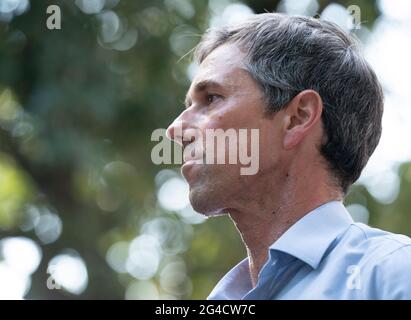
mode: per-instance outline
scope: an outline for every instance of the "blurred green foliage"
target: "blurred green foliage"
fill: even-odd
[[[190,83],[187,73],[191,58],[179,59],[197,43],[201,34],[207,27],[211,15],[208,1],[150,1],[110,0],[99,14],[87,14],[81,11],[74,0],[58,1],[32,0],[26,13],[0,21],[0,238],[20,236],[31,238],[42,247],[42,261],[32,276],[31,288],[25,298],[46,299],[86,298],[99,299],[124,299],[127,287],[131,298],[139,298],[138,291],[153,290],[166,298],[204,299],[221,276],[246,255],[232,222],[226,217],[213,218],[202,224],[188,224],[176,213],[160,207],[156,197],[160,185],[155,182],[156,174],[165,167],[152,165],[150,154],[153,144],[150,140],[151,132],[158,128],[166,128],[182,109],[184,95]],[[164,252],[156,272],[150,279],[139,279],[122,270],[114,270],[106,261],[107,252],[116,243],[128,244],[155,220],[166,235],[161,244]],[[401,166],[401,191],[397,201],[383,206],[371,196],[363,186],[355,186],[347,199],[347,203],[359,203],[369,208],[371,225],[411,235],[409,214],[411,183],[411,164]],[[50,275],[47,271],[49,260],[68,249],[74,249],[85,262],[88,274],[88,287],[77,296],[65,290],[49,290],[46,285]],[[56,214],[62,222],[62,233],[55,239],[44,238],[35,227],[27,227],[28,218],[45,211]],[[46,29],[46,7],[51,4],[59,4],[62,14],[62,30]],[[358,1],[369,28],[379,14],[374,1]],[[256,12],[274,11],[280,1],[249,1],[244,2]],[[319,1],[321,12],[331,1]],[[165,275],[172,266],[177,267],[166,280]],[[346,7],[349,1],[338,1]],[[178,171],[178,166],[169,166],[173,170]]]

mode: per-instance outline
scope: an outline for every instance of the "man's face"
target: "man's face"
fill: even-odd
[[[251,129],[258,129],[259,135],[258,172],[253,175],[241,175],[240,170],[243,166],[237,158],[236,164],[228,164],[228,155],[224,164],[216,164],[198,163],[185,157],[182,172],[190,187],[190,200],[194,210],[207,215],[220,214],[253,197],[257,193],[265,192],[259,187],[266,174],[273,171],[279,161],[281,147],[281,125],[275,116],[268,116],[266,112],[266,106],[262,91],[258,85],[244,68],[244,55],[235,44],[224,44],[211,52],[201,64],[187,94],[187,108],[168,128],[168,136],[178,141],[185,137],[184,147],[193,147],[200,151],[202,158],[206,152],[205,136],[208,129],[220,129],[224,130],[233,129],[238,133],[240,129],[246,129],[249,137]],[[192,138],[194,132],[201,133],[202,138]],[[248,152],[250,152],[250,137],[246,142]],[[178,127],[182,129],[182,136],[178,137]],[[226,144],[226,153],[229,148]]]

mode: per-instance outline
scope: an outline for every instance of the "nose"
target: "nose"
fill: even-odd
[[[187,145],[194,141],[197,134],[197,129],[194,128],[193,123],[193,115],[189,114],[188,110],[185,110],[181,115],[172,122],[166,131],[166,136],[171,140],[179,144],[184,148]]]
[[[166,131],[166,136],[171,140],[181,145],[182,145],[183,135],[182,137],[183,127],[183,122],[178,118],[177,118],[170,124]]]

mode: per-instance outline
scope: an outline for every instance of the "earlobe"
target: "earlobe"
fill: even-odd
[[[296,133],[295,130],[291,130],[285,133],[287,134],[284,135],[283,144],[283,148],[286,150],[290,150],[293,148],[301,141],[300,134]]]
[[[299,120],[294,114],[294,111],[289,113],[287,112],[284,117],[283,124],[284,122],[284,128],[283,145],[284,149],[289,150],[293,148],[299,143],[301,134],[299,128],[300,125]],[[293,105],[288,107],[293,108]]]

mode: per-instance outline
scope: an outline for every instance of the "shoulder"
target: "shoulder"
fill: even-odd
[[[371,297],[378,299],[411,299],[411,238],[404,235],[392,233],[360,224],[355,224],[351,227],[358,228],[357,232],[363,232],[363,238],[360,245],[364,247],[364,251],[361,276],[364,280],[364,284],[372,292]]]
[[[374,266],[375,281],[379,286],[379,293],[377,296],[382,299],[411,299],[411,244],[404,244],[388,254],[382,257],[381,261]]]

